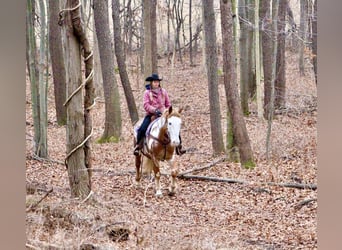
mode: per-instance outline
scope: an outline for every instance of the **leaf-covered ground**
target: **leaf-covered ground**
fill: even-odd
[[[92,181],[95,205],[71,198],[67,172],[63,164],[66,153],[66,128],[57,125],[54,108],[53,85],[49,86],[48,142],[49,160],[39,159],[33,155],[33,127],[29,84],[27,80],[26,155],[27,205],[26,228],[28,249],[54,248],[59,249],[87,249],[91,246],[103,249],[317,249],[317,190],[295,188],[270,185],[267,183],[317,184],[317,94],[312,72],[308,65],[306,77],[300,77],[297,67],[296,57],[288,57],[287,74],[287,108],[275,117],[272,126],[270,158],[266,159],[266,141],[267,123],[258,119],[256,115],[256,103],[251,103],[251,115],[245,119],[257,166],[254,170],[243,169],[238,163],[219,161],[208,168],[190,174],[203,176],[238,180],[244,183],[233,183],[206,181],[190,179],[178,179],[178,193],[171,197],[167,195],[168,179],[165,174],[161,178],[164,196],[160,199],[154,196],[153,183],[146,175],[142,181],[142,188],[134,186],[134,166],[132,129],[124,96],[121,95],[123,127],[121,141],[116,144],[98,144],[94,141],[101,136],[104,128],[104,103],[101,97],[93,112],[93,125],[95,133],[93,139],[93,174]],[[203,70],[198,57],[196,68],[177,62],[174,71],[165,59],[160,60],[159,75],[163,77],[162,84],[168,91],[174,106],[184,106],[182,136],[184,147],[190,151],[176,159],[180,172],[209,165],[223,156],[212,157],[209,117],[208,89]],[[131,81],[141,118],[143,114],[141,102],[143,91],[141,86],[144,80],[129,67]],[[226,105],[224,88],[221,82],[219,88],[223,131],[225,131]],[[52,187],[52,192],[39,202]],[[167,174],[166,166],[162,171]]]

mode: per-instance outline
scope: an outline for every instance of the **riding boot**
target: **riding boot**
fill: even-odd
[[[186,150],[184,149],[182,149],[182,145],[180,143],[176,148],[176,154],[178,155],[182,155],[186,153]]]
[[[185,151],[187,150],[182,149],[182,140],[180,134],[179,136],[180,143],[176,148],[176,154],[178,155],[182,155],[187,152]]]
[[[143,147],[143,139],[141,139],[135,146],[134,151],[134,155],[137,156],[138,156],[140,152]]]

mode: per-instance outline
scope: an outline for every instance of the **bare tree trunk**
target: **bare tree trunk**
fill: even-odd
[[[38,156],[43,158],[47,158],[48,154],[47,135],[47,79],[45,73],[45,68],[48,67],[47,62],[47,40],[46,36],[47,32],[46,6],[44,0],[39,0],[41,29],[40,40],[39,66],[39,94],[40,110],[39,108],[40,114],[40,136],[38,148]]]
[[[112,14],[114,34],[114,38],[115,52],[119,69],[120,77],[123,87],[130,116],[132,124],[138,121],[139,117],[134,97],[126,68],[125,60],[124,56],[124,52],[122,48],[121,32],[120,25],[119,13],[120,5],[119,0],[112,0]]]
[[[300,75],[303,76],[305,75],[305,58],[304,51],[306,46],[307,38],[307,11],[308,7],[307,4],[307,0],[300,0],[300,18],[299,37],[300,38],[299,45],[299,67]]]
[[[273,45],[272,54],[272,62],[271,66],[272,70],[270,99],[269,107],[268,120],[268,125],[266,139],[266,159],[270,158],[269,157],[270,145],[270,141],[272,126],[273,116],[274,110],[275,94],[275,90],[276,68],[277,49],[278,45],[276,39],[278,31],[278,23],[277,19],[278,15],[278,11],[279,1],[282,1],[280,0],[273,0],[272,9],[272,21],[273,19],[272,28],[273,34],[275,34],[273,37],[275,41]]]
[[[65,20],[60,20],[60,25],[62,25],[62,34],[64,38],[63,48],[65,57],[67,90],[67,100],[65,103],[67,110],[67,124],[66,128],[67,140],[67,156],[65,162],[68,170],[69,182],[71,190],[71,195],[74,197],[86,198],[90,193],[91,189],[91,178],[89,152],[85,152],[90,149],[90,145],[85,146],[86,142],[90,143],[90,134],[85,139],[85,131],[88,126],[85,111],[84,102],[85,99],[82,93],[82,88],[87,82],[82,83],[81,66],[81,45],[83,49],[86,61],[92,61],[92,57],[89,48],[89,44],[83,32],[80,11],[80,5],[78,0],[67,0],[61,5],[67,8],[59,12]],[[91,75],[89,71],[92,65],[86,65],[86,78],[91,80]]]
[[[312,40],[313,58],[313,63],[315,78],[316,86],[317,84],[317,17],[318,19],[317,10],[317,1],[319,0],[313,0],[314,2],[314,6],[312,24]]]
[[[277,23],[278,27],[278,31],[277,42],[278,42],[277,49],[277,55],[276,66],[277,64],[275,83],[275,108],[279,109],[285,107],[285,101],[286,81],[285,72],[286,68],[285,51],[285,31],[286,25],[285,27],[286,7],[286,0],[279,0],[279,4],[278,17],[272,17],[275,18],[279,18]]]
[[[247,20],[246,7],[246,1],[248,0],[242,0],[240,1],[239,2],[239,16],[241,17],[240,22],[240,84],[241,104],[244,115],[249,115],[249,109],[248,102],[249,94],[248,90],[249,76],[249,71],[248,48],[248,36],[247,38],[248,29],[247,25],[244,20]]]
[[[262,5],[260,11],[261,24],[262,34],[262,51],[264,79],[264,105],[263,103],[264,111],[264,118],[268,120],[270,110],[271,100],[271,94],[272,72],[272,67],[269,66],[272,65],[272,49],[273,45],[272,38],[272,33],[268,31],[272,29],[271,17],[270,0],[261,0]]]
[[[144,55],[143,59],[144,63],[144,77],[146,77],[152,74],[152,73],[156,73],[158,72],[153,72],[152,57],[152,34],[150,22],[151,18],[151,10],[150,12],[151,6],[151,0],[143,0],[143,17],[144,37]]]
[[[193,60],[193,53],[192,36],[192,0],[189,0],[189,36],[190,40],[189,49],[190,65],[191,66],[193,66],[194,65]]]
[[[241,107],[240,105],[237,84],[236,61],[233,32],[233,22],[231,6],[231,0],[224,4],[224,0],[221,0],[220,4],[221,16],[221,23],[222,37],[223,45],[222,43],[224,81],[226,94],[227,103],[231,116],[233,126],[234,138],[239,150],[241,164],[246,168],[253,168],[255,164],[253,159],[253,155]]]
[[[158,67],[157,58],[158,52],[157,47],[158,49],[157,42],[157,37],[156,18],[156,10],[157,0],[151,0],[150,11],[150,17],[151,35],[151,53],[152,63],[152,72],[154,73],[158,73]]]
[[[255,77],[256,81],[257,101],[257,108],[258,118],[261,119],[263,118],[263,113],[262,96],[261,75],[261,70],[260,43],[260,38],[259,33],[260,35],[259,22],[259,4],[260,6],[259,0],[255,0],[255,10],[254,14],[255,18],[254,17],[255,23],[254,37],[255,49]]]
[[[218,69],[217,47],[216,42],[215,15],[212,0],[203,0],[202,11],[204,17],[205,47],[206,62],[208,86],[209,97],[210,111],[210,115],[211,133],[213,150],[215,155],[224,152],[224,146],[221,125],[221,118],[219,102],[218,83],[217,69]]]
[[[105,128],[102,136],[100,142],[118,142],[121,135],[122,125],[120,103],[120,99],[118,87],[116,81],[114,69],[114,53],[112,45],[112,38],[110,34],[109,23],[108,0],[103,0],[99,1],[94,1],[94,18],[99,48],[100,57],[103,80],[104,85],[105,107]]]
[[[66,114],[66,109],[63,104],[66,100],[66,75],[64,61],[63,57],[64,57],[63,53],[62,44],[61,29],[58,23],[59,18],[58,14],[60,9],[60,0],[49,0],[49,37],[49,47],[51,62],[53,78],[54,90],[55,99],[56,113],[57,123],[60,125],[65,125],[67,117]]]
[[[36,55],[37,51],[35,36],[34,18],[35,12],[35,0],[27,0],[26,23],[26,27],[27,31],[26,35],[27,47],[26,46],[27,52],[27,62],[30,80],[31,99],[32,105],[32,111],[34,127],[34,153],[38,155],[38,149],[40,137],[40,115],[39,92],[39,86],[38,88],[39,80],[39,71],[37,67],[38,63],[37,57]]]

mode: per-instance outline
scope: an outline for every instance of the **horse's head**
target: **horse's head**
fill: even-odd
[[[172,105],[164,114],[166,120],[165,124],[167,127],[168,132],[170,140],[171,145],[174,146],[178,146],[180,143],[179,135],[180,135],[181,124],[182,122],[180,113],[182,112],[182,109],[179,109],[177,112],[174,108],[173,110]]]

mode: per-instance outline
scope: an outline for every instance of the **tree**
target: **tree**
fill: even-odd
[[[241,104],[244,115],[248,115],[249,113],[249,109],[248,102],[249,94],[248,90],[249,82],[249,64],[248,49],[249,45],[248,40],[248,27],[246,21],[247,19],[248,21],[246,10],[246,1],[248,0],[241,0],[240,2],[239,0],[240,32],[240,47],[239,45],[240,51],[240,84]]]
[[[32,105],[32,111],[34,126],[34,153],[39,155],[39,149],[38,151],[39,146],[40,136],[40,117],[39,94],[39,89],[38,85],[39,81],[39,69],[37,68],[38,62],[36,55],[36,48],[37,50],[36,44],[35,33],[34,20],[35,10],[34,12],[35,6],[35,0],[27,0],[26,21],[26,28],[27,30],[26,35],[26,39],[27,47],[26,45],[27,55],[27,66],[29,74],[30,80],[31,99]]]
[[[312,41],[313,59],[313,63],[315,78],[316,86],[317,84],[317,0],[313,0],[314,2],[313,12],[312,25]]]
[[[306,47],[307,39],[307,25],[308,16],[307,11],[308,13],[308,7],[307,0],[300,0],[300,18],[299,37],[300,38],[299,45],[299,65],[300,75],[303,76],[305,75],[305,57],[304,52]]]
[[[100,142],[105,142],[109,141],[118,142],[122,131],[122,126],[119,91],[116,81],[114,69],[114,53],[112,45],[112,37],[110,33],[109,23],[108,0],[101,0],[97,1],[94,1],[94,18],[100,56],[101,67],[102,71],[105,102],[105,128]]]
[[[48,69],[47,64],[47,49],[46,45],[47,43],[46,34],[47,30],[46,9],[45,3],[41,0],[39,2],[39,11],[41,23],[39,52],[38,53],[36,42],[35,31],[34,16],[36,15],[36,11],[35,1],[27,0],[27,15],[26,19],[27,35],[26,39],[27,45],[27,50],[26,54],[27,58],[27,63],[31,85],[31,93],[32,107],[34,126],[34,141],[35,143],[34,152],[37,156],[45,158],[48,156],[47,139],[47,85],[46,70]],[[39,55],[39,58],[36,56]]]
[[[58,23],[58,13],[60,9],[60,0],[49,0],[49,48],[52,70],[54,89],[55,100],[56,112],[57,123],[60,125],[65,125],[67,117],[66,110],[65,106],[63,104],[66,100],[66,75],[64,61],[63,57],[64,57],[63,53],[62,44],[61,29]]]
[[[154,73],[158,73],[157,64],[157,53],[156,30],[156,0],[143,0],[143,15],[144,37],[144,76],[146,77]]]
[[[93,69],[93,55],[87,38],[85,34],[84,27],[81,18],[79,1],[75,0],[68,0],[63,4],[67,9],[61,11],[62,19],[59,21],[62,26],[62,34],[64,39],[63,48],[65,56],[67,91],[67,99],[65,103],[67,111],[67,124],[66,128],[67,140],[67,154],[65,162],[68,172],[69,182],[71,189],[71,196],[84,198],[91,194],[91,139],[92,122],[90,114],[91,108],[94,100],[93,95],[94,90],[92,81]],[[82,83],[81,58],[81,52],[82,50],[85,64],[85,76],[86,80]],[[85,87],[85,95],[83,96],[82,87]]]
[[[221,119],[219,102],[218,83],[218,65],[216,38],[215,15],[212,0],[203,0],[202,9],[203,18],[204,22],[205,44],[205,51],[206,63],[209,97],[210,115],[211,133],[213,150],[215,155],[224,152],[224,146],[221,125]]]
[[[285,106],[286,75],[285,74],[286,67],[285,52],[285,36],[286,32],[285,31],[286,25],[285,21],[286,13],[286,0],[279,0],[278,15],[272,18],[279,18],[277,23],[278,27],[277,44],[278,42],[277,49],[276,69],[275,88],[275,108],[284,108]]]
[[[272,22],[270,4],[270,0],[261,0],[260,16],[262,32],[261,34],[262,38],[261,40],[262,44],[262,60],[264,76],[264,102],[263,106],[264,110],[264,119],[268,119],[270,111],[271,92],[272,72],[272,67],[269,66],[272,65],[272,49],[273,47],[272,34],[268,31],[272,29]]]
[[[128,108],[132,124],[138,121],[139,117],[133,93],[132,92],[131,86],[126,68],[124,53],[122,46],[121,34],[120,23],[119,13],[120,5],[119,0],[112,0],[112,13],[114,36],[115,53],[119,69],[120,78],[123,86],[124,91],[126,98]]]
[[[239,150],[241,165],[248,168],[255,166],[253,155],[241,107],[237,84],[236,59],[235,52],[233,30],[233,17],[231,6],[231,0],[227,1],[221,0],[220,4],[221,18],[222,42],[223,65],[224,79],[224,83],[226,94],[227,105],[229,109],[233,130],[233,135],[234,139]]]

